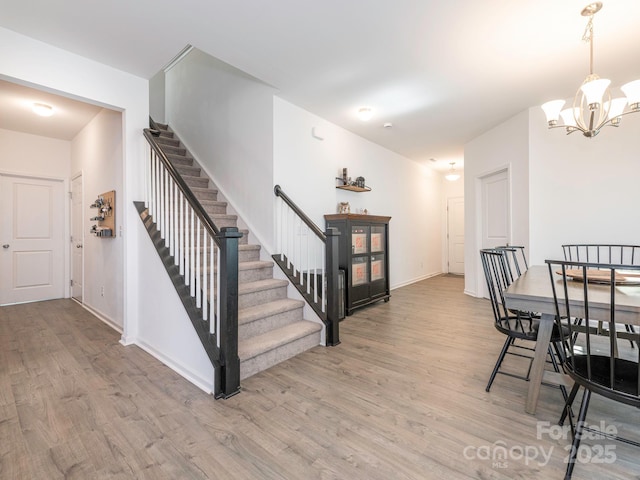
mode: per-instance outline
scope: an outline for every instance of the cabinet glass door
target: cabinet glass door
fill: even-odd
[[[351,277],[352,286],[364,285],[369,282],[368,275],[368,257],[365,256],[361,257],[356,257],[352,258],[352,264]]]
[[[371,255],[371,283],[380,280],[384,280],[386,275],[385,268],[385,255],[383,254]]]
[[[371,226],[371,246],[370,250],[372,253],[377,252],[384,252],[385,247],[386,243],[385,234],[385,226]]]
[[[351,231],[352,251],[352,255],[365,254],[369,252],[368,236],[369,237],[369,226],[352,226]]]

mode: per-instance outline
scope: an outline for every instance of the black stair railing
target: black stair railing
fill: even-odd
[[[338,279],[339,275],[338,258],[338,231],[330,227],[324,232],[285,194],[280,186],[276,185],[273,192],[280,200],[276,212],[276,230],[277,248],[280,253],[271,256],[323,322],[326,328],[326,345],[333,346],[339,344],[339,307],[340,297]]]
[[[215,369],[214,394],[217,398],[228,398],[240,391],[240,363],[238,355],[238,239],[243,235],[234,227],[218,229],[174,166],[155,140],[161,133],[152,121],[152,129],[144,129],[144,135],[148,143],[148,159],[145,163],[145,201],[135,203],[152,237],[160,255],[198,335]]]

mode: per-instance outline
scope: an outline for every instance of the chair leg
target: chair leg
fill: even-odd
[[[560,373],[560,369],[554,353],[554,349],[553,349],[551,344],[549,344],[548,349],[548,353],[550,357],[554,371],[557,373]],[[563,396],[565,403],[568,399],[567,392],[565,386],[561,384],[559,388]]]
[[[629,324],[625,324],[625,328],[627,331],[628,332],[634,334],[636,333],[634,326]],[[633,340],[629,340],[631,344],[631,348],[634,348],[634,342]]]
[[[575,383],[565,403],[565,405],[561,417],[558,423],[561,427],[563,424],[568,414],[572,433],[572,436],[575,436],[574,426],[572,421],[572,417],[571,408],[577,394],[579,390],[579,384]]]
[[[513,338],[508,336],[503,346],[500,354],[492,372],[488,383],[485,390],[489,392],[492,384],[504,359],[509,347],[513,342]]]
[[[569,459],[565,476],[565,480],[571,479],[572,473],[574,468],[583,431],[587,411],[591,394],[590,389],[585,389],[576,426],[576,432],[572,444]]]

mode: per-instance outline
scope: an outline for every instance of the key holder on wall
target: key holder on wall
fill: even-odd
[[[90,219],[92,221],[96,221],[99,223],[93,225],[89,232],[98,237],[113,238],[115,237],[115,190],[113,190],[100,195],[89,208],[98,208],[98,214]]]

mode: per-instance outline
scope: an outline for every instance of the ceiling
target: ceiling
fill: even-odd
[[[80,130],[95,117],[102,108],[90,104],[14,83],[0,80],[0,113],[0,129],[11,130],[64,140],[72,140]],[[54,115],[47,117],[38,116],[32,112],[33,103],[42,103],[53,107]]]
[[[313,2],[304,0],[247,0],[232,2],[225,0],[183,0],[179,3],[162,0],[109,0],[66,0],[62,2],[0,0],[1,26],[142,77],[151,78],[189,43],[275,87],[281,97],[361,136],[419,162],[446,168],[449,161],[463,163],[463,144],[519,112],[550,99],[571,97],[588,72],[588,47],[581,39],[587,19],[579,15],[588,0],[393,0],[327,0]],[[636,0],[605,0],[603,9],[595,17],[595,71],[610,80],[615,87],[640,77],[640,28],[640,3]],[[356,112],[361,105],[374,108],[374,117],[366,123],[357,119]],[[382,127],[389,121],[393,128]]]

